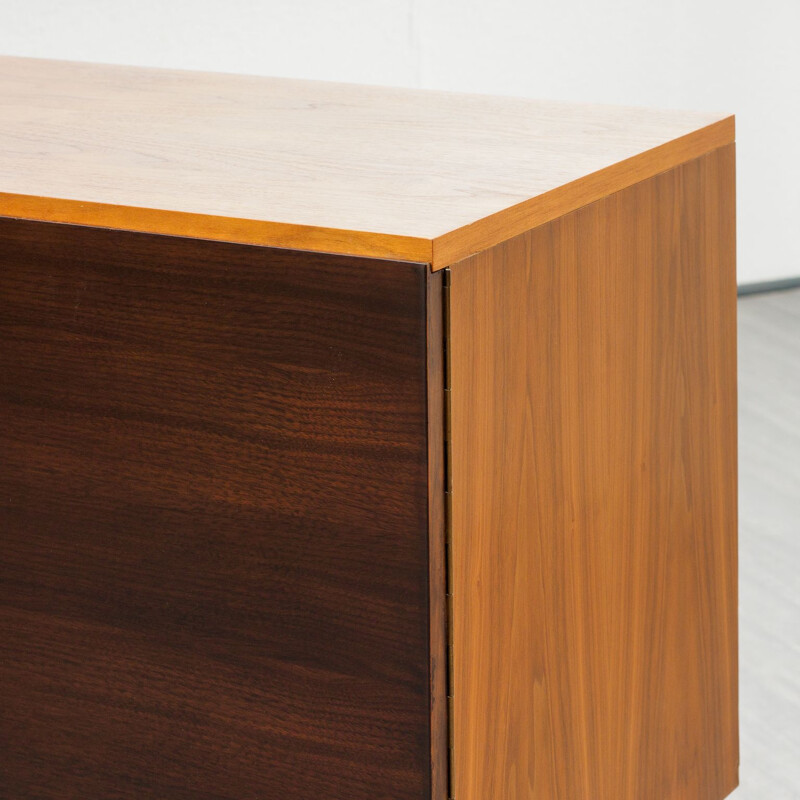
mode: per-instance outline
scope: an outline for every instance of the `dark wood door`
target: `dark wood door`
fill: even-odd
[[[8,800],[146,798],[216,800],[429,798],[430,793],[426,381],[426,266],[5,219],[0,220],[0,796]]]

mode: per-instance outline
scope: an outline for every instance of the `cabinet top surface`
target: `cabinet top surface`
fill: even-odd
[[[429,262],[438,269],[647,177],[733,141],[733,118],[718,114],[651,110],[292,80],[0,57],[0,215],[295,248]]]

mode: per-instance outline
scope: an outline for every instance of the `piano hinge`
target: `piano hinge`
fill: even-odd
[[[451,360],[450,337],[450,295],[451,273],[448,267],[444,270],[442,295],[443,307],[444,421],[445,518],[445,557],[447,652],[447,713],[448,735],[448,799],[454,800],[454,766],[453,762],[454,744],[453,701],[454,678],[453,663],[453,588],[452,571],[453,567],[452,552],[452,449],[451,426]]]

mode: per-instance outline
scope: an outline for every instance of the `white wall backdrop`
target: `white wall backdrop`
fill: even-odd
[[[800,2],[794,0],[585,0],[324,0],[11,0],[0,0],[0,53],[101,62],[250,73],[586,101],[735,112],[737,116],[739,217],[739,281],[745,283],[800,275],[800,45]]]

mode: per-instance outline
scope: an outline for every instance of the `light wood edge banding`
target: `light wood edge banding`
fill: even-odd
[[[434,239],[433,244],[432,269],[437,270],[454,264],[459,261],[621,190],[734,142],[735,138],[735,116],[730,116],[703,128],[617,163]]]
[[[87,226],[281,248],[424,263],[430,263],[432,245],[430,239],[273,222],[115,205],[5,193],[0,192],[0,217],[6,217]]]

